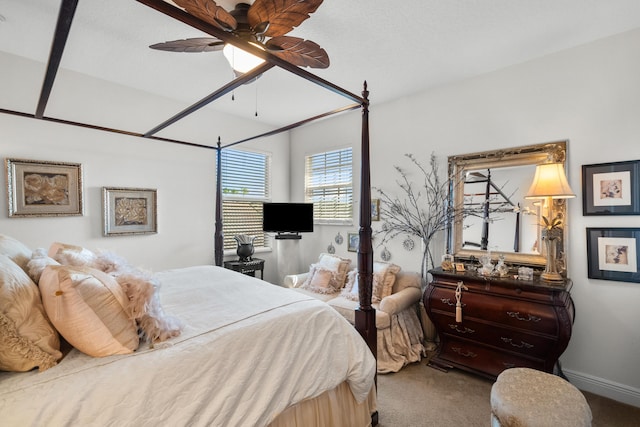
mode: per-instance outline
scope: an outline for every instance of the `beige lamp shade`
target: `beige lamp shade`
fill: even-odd
[[[564,171],[564,167],[562,163],[546,163],[537,165],[533,182],[525,198],[527,199],[546,198],[550,197],[554,199],[571,198],[576,197],[569,185]]]

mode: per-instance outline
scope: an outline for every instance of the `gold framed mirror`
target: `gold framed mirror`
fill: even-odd
[[[542,218],[548,208],[536,200],[524,199],[534,178],[536,165],[551,161],[566,164],[567,140],[533,145],[450,156],[448,160],[450,183],[450,206],[455,210],[454,221],[449,227],[447,239],[447,253],[453,254],[457,259],[478,259],[490,251],[494,260],[504,254],[505,262],[513,265],[544,266],[546,261],[546,250],[542,240]],[[553,200],[553,211],[561,216],[564,224],[563,238],[559,239],[556,258],[558,271],[565,271],[567,222],[564,199]]]

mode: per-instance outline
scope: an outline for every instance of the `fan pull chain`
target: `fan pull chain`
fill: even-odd
[[[462,281],[459,281],[455,292],[456,302],[456,322],[461,324],[462,320],[462,303],[461,305],[462,290],[468,290],[468,288],[464,285]]]
[[[258,80],[256,77],[255,82],[255,117],[258,117]]]

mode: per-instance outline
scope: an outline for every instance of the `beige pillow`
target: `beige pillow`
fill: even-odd
[[[325,253],[321,253],[316,265],[324,269],[334,272],[334,277],[331,282],[331,286],[333,286],[336,291],[344,287],[351,262],[351,260],[347,258],[342,258],[335,255]]]
[[[127,354],[133,352],[139,345],[136,322],[126,314],[127,298],[125,292],[113,277],[98,270],[83,266],[52,265],[45,268],[41,276],[39,284],[45,309],[51,321],[61,335],[72,345],[79,350],[91,356],[102,357],[117,354]]]
[[[91,251],[80,246],[72,245],[58,242],[54,242],[50,247],[47,255],[61,264],[66,265],[81,266],[94,264],[97,256]]]
[[[310,272],[305,281],[301,286],[301,288],[309,290],[313,292],[324,294],[329,294],[337,292],[337,290],[332,284],[335,280],[335,273],[332,271],[319,266],[316,263],[311,266]]]
[[[373,279],[372,302],[375,303],[379,302],[387,296],[391,295],[394,283],[395,283],[396,275],[400,270],[400,266],[390,263],[378,262],[374,262],[373,267]]]
[[[12,260],[26,272],[27,264],[31,258],[32,254],[31,250],[25,245],[19,241],[11,237],[0,234],[0,254],[5,255]]]
[[[59,336],[46,317],[38,288],[21,268],[5,255],[0,255],[0,344],[0,370],[21,372],[30,370],[37,367],[42,371],[54,366],[61,357]]]
[[[36,285],[38,284],[42,273],[48,265],[59,265],[59,263],[46,255],[45,249],[39,248],[33,251],[31,260],[28,262],[26,271],[30,277]]]

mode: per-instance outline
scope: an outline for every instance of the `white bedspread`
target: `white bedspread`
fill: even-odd
[[[158,273],[162,283],[161,300],[165,311],[182,319],[187,324],[183,334],[153,349],[142,347],[133,355],[92,358],[74,349],[56,366],[44,372],[12,373],[0,372],[0,424],[4,426],[40,426],[89,425],[112,426],[264,426],[291,404],[319,395],[347,379],[357,401],[363,401],[372,387],[376,368],[374,358],[357,332],[345,319],[324,303],[280,287],[218,267],[200,266]]]

